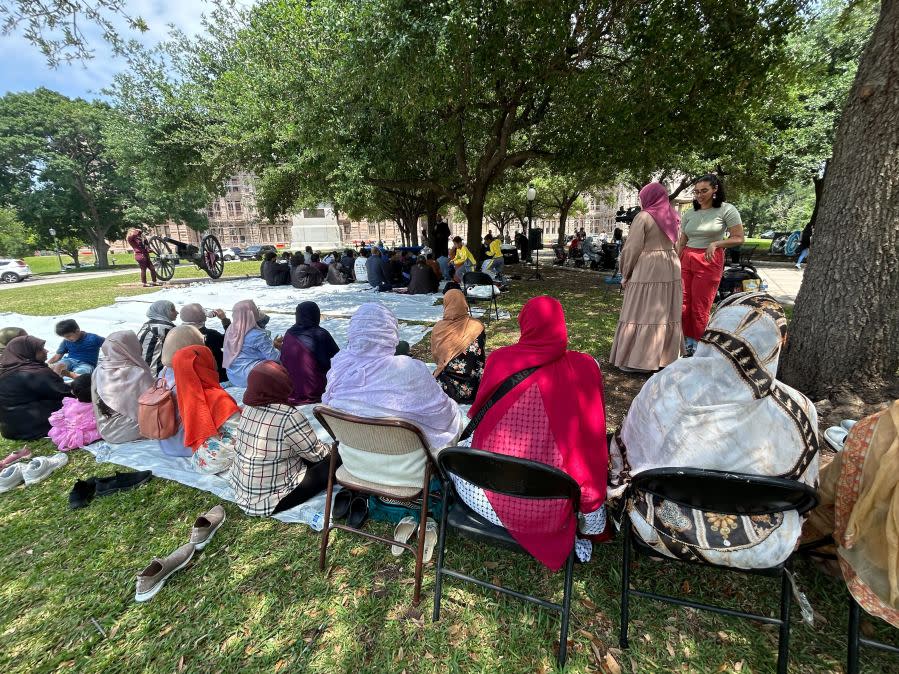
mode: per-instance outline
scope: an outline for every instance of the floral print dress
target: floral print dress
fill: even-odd
[[[454,357],[437,377],[438,382],[448,397],[461,404],[473,404],[483,374],[485,359],[485,333],[482,331],[476,340],[471,343],[463,352]]]

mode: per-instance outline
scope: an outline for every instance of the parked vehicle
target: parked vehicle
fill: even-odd
[[[9,283],[20,282],[33,275],[29,266],[22,259],[0,259],[0,280],[4,283]]]
[[[272,245],[260,245],[252,245],[238,252],[238,257],[242,260],[262,260],[265,253],[271,251],[277,253],[277,249]]]
[[[240,259],[240,254],[242,249],[238,247],[231,247],[223,249],[223,256],[224,260],[228,261]]]

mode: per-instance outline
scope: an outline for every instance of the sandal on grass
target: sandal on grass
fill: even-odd
[[[333,499],[331,517],[332,520],[338,520],[346,518],[349,512],[353,496],[353,492],[347,489],[343,489],[334,495]]]
[[[399,543],[406,544],[418,527],[418,522],[412,516],[406,516],[400,520],[395,529],[393,539]],[[392,554],[397,557],[402,554],[405,548],[395,545],[391,549]]]
[[[368,518],[369,511],[367,495],[358,495],[353,498],[351,502],[347,519],[347,526],[358,530]]]
[[[437,525],[435,521],[429,517],[426,522],[425,533],[425,538],[423,554],[423,563],[427,564],[431,561],[438,537],[437,530]],[[419,530],[419,535],[421,535],[420,528]]]

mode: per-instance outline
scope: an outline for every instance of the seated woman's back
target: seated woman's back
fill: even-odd
[[[260,314],[253,300],[244,300],[235,304],[232,311],[232,323],[225,335],[223,351],[223,363],[231,383],[239,387],[246,387],[249,373],[257,363],[267,360],[279,360],[280,354],[266,333],[257,326]]]
[[[136,440],[141,437],[138,425],[138,398],[153,385],[154,380],[149,367],[142,357],[140,344],[134,331],[119,331],[110,334],[101,347],[101,358],[93,375],[91,388],[94,414],[101,437],[109,443],[122,443]]]
[[[680,466],[779,477],[814,485],[818,472],[817,414],[814,406],[805,396],[775,379],[781,347],[786,333],[786,321],[780,304],[764,293],[738,293],[720,304],[692,358],[677,361],[650,378],[635,398],[620,430],[613,441],[609,497],[619,496],[631,475],[655,468]],[[791,511],[782,518],[730,518],[723,528],[717,520],[695,516],[695,511],[666,504],[666,519],[659,520],[650,501],[638,500],[631,517],[640,535],[662,553],[672,555],[684,546],[673,543],[668,534],[656,535],[647,522],[654,520],[662,530],[664,522],[688,518],[697,525],[677,532],[677,539],[686,541],[693,552],[714,563],[749,568],[777,565],[789,556],[800,534],[800,517]]]
[[[380,304],[368,303],[359,308],[350,321],[347,347],[334,357],[322,401],[326,404],[356,415],[375,418],[394,417],[409,421],[419,428],[435,452],[453,443],[461,431],[461,420],[457,406],[443,392],[424,363],[408,357],[394,355],[399,341],[399,330],[395,314]],[[409,455],[388,465],[382,460],[374,460],[371,454],[341,445],[340,452],[346,469],[357,477],[387,485],[420,487],[425,465],[425,454]]]
[[[280,360],[289,373],[293,386],[293,391],[290,397],[290,404],[308,404],[320,401],[326,385],[326,376],[331,367],[331,359],[339,352],[339,348],[330,333],[320,326],[321,315],[318,305],[310,300],[299,304],[296,309],[296,323],[285,334]]]
[[[538,462],[557,468],[574,478],[581,488],[581,513],[596,514],[599,530],[586,533],[600,533],[604,527],[604,509],[607,456],[601,371],[591,355],[567,350],[567,329],[561,304],[552,297],[543,296],[529,300],[519,315],[522,336],[517,344],[499,349],[488,356],[478,394],[468,416],[475,417],[506,381],[519,382],[490,407],[477,426],[472,439],[472,446],[483,450]],[[518,542],[549,568],[560,569],[574,543],[575,531],[570,503],[540,502],[486,493],[491,512]],[[457,486],[466,502],[474,506],[465,495],[474,493],[461,481]]]
[[[469,309],[464,295],[460,290],[452,289],[444,294],[444,315],[442,320],[435,324],[431,336],[431,349],[436,365],[434,376],[446,394],[455,401],[464,404],[471,404],[475,399],[483,372],[485,359],[485,336],[484,325],[479,321],[469,316]]]

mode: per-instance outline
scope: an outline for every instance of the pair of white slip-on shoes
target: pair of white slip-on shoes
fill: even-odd
[[[430,563],[437,541],[437,523],[430,517],[426,520],[423,556],[423,563]],[[395,541],[405,544],[419,528],[418,523],[413,517],[407,516],[400,521],[395,529],[394,536]],[[395,545],[391,547],[391,551],[394,556],[400,556],[405,548]]]
[[[68,463],[68,456],[62,452],[51,456],[41,456],[33,458],[27,463],[21,462],[10,464],[0,472],[0,493],[11,491],[23,483],[28,487],[42,481],[55,471]]]
[[[857,423],[855,420],[843,420],[839,426],[829,427],[824,433],[824,438],[833,449],[837,451],[842,451],[846,439],[853,426]]]

